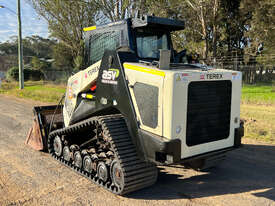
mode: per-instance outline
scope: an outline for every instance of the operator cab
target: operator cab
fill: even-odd
[[[98,26],[87,27],[83,30],[86,31],[85,42],[85,55],[88,66],[92,65],[102,59],[105,50],[114,50],[120,47],[127,47],[134,51],[138,60],[149,62],[158,61],[160,58],[160,50],[169,50],[173,51],[171,36],[171,31],[184,30],[184,22],[182,21],[150,16],[143,16],[139,18],[131,18],[121,21]],[[173,54],[170,62],[177,62],[176,58]]]

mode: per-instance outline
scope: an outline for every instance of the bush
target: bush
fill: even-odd
[[[15,80],[18,81],[18,76],[19,70],[18,72],[18,67],[13,67],[9,69],[7,73],[7,79],[11,80]]]
[[[24,71],[24,81],[32,80],[33,81],[39,81],[44,79],[44,75],[41,71],[37,70],[36,70],[25,68]],[[7,74],[7,78],[10,80],[14,80],[18,81],[19,79],[19,71],[18,67],[12,67],[12,68],[8,70]]]
[[[44,73],[39,70],[37,70],[29,69],[30,73],[29,80],[36,81],[44,80]]]

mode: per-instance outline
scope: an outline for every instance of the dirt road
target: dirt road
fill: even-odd
[[[122,197],[114,195],[102,189],[54,160],[47,154],[34,151],[23,144],[28,130],[31,125],[32,115],[31,107],[36,103],[12,98],[5,97],[0,95],[0,206],[29,205],[70,205],[74,206],[83,205],[92,205],[97,206],[108,205],[112,206],[119,205],[177,205],[181,206],[214,205],[237,205],[253,205],[258,206],[275,205],[275,145],[268,145],[262,144],[249,140],[245,140],[245,146],[241,149],[229,153],[226,161],[209,173],[196,172],[191,170],[187,170],[181,167],[177,168],[164,168],[159,177],[158,183],[150,188],[139,191],[126,197]]]

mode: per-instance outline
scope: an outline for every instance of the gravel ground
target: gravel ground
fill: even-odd
[[[206,173],[186,169],[180,166],[176,168],[166,167],[161,168],[158,183],[149,188],[134,193],[124,197],[114,195],[95,185],[85,178],[80,176],[73,171],[57,162],[47,154],[35,151],[23,144],[24,143],[28,130],[32,123],[32,106],[40,103],[3,96],[0,95],[0,206],[29,205],[70,205],[74,206],[87,205],[101,206],[106,205],[181,205],[179,206],[215,205],[219,206],[224,205],[236,206],[243,205],[247,206],[252,205],[258,206],[275,205],[275,145],[269,145],[253,141],[254,140],[244,139],[245,144],[243,148],[230,152],[226,160],[218,167]]]

